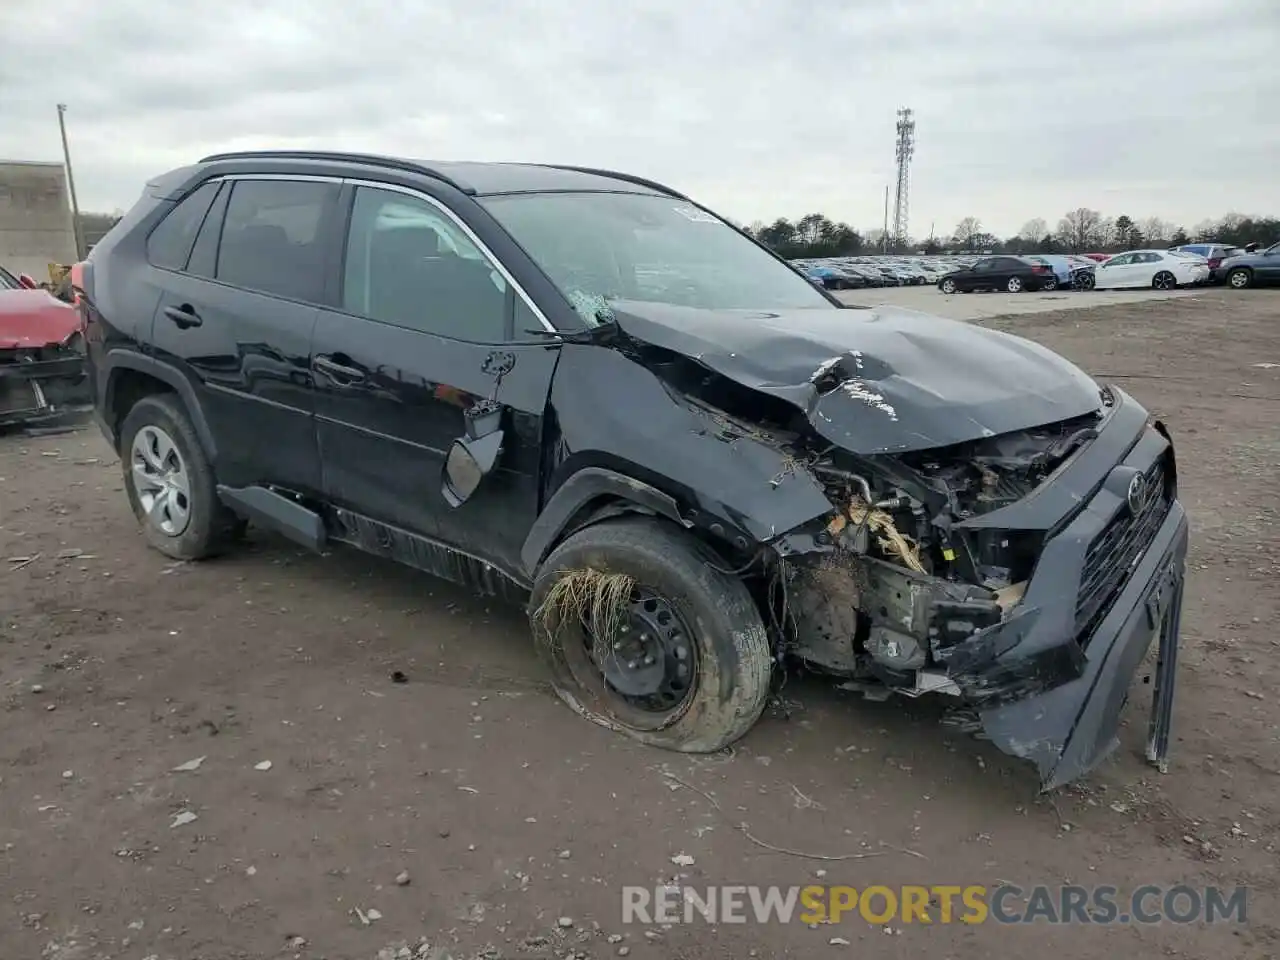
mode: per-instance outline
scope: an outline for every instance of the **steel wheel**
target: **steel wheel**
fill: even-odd
[[[956,284],[954,280],[950,279],[944,279],[940,285],[940,290],[945,294],[953,294],[956,290]]]
[[[1154,276],[1152,283],[1154,289],[1162,291],[1167,291],[1175,289],[1177,285],[1176,279],[1173,274],[1167,271],[1161,271]]]
[[[665,726],[682,713],[696,685],[698,666],[697,646],[684,619],[666,597],[647,587],[636,587],[631,597],[626,617],[622,619],[612,637],[597,638],[584,626],[581,632],[581,650],[578,656],[568,656],[570,667],[584,686],[596,688],[611,701],[611,713],[636,729],[653,729]]]
[[[1247,288],[1251,283],[1252,278],[1250,272],[1244,269],[1238,269],[1231,271],[1228,277],[1228,282],[1231,287],[1238,290]]]
[[[1009,293],[1017,293],[1021,291],[1023,287],[1021,279],[1017,277],[1011,277],[1008,281],[1006,287]]]
[[[159,427],[148,425],[139,430],[133,441],[131,451],[131,467],[137,496],[149,523],[167,536],[178,537],[185,532],[191,520],[190,483],[187,469],[172,437]]]

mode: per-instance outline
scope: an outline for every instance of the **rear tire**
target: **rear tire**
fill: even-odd
[[[1246,268],[1235,268],[1229,272],[1226,279],[1228,284],[1232,289],[1241,290],[1246,289],[1252,285],[1253,281],[1253,276],[1252,271]]]
[[[1170,271],[1160,271],[1153,277],[1152,284],[1152,288],[1161,291],[1168,291],[1176,289],[1178,285],[1176,278]]]
[[[242,536],[246,525],[218,500],[212,468],[183,405],[174,394],[157,394],[143,397],[129,410],[121,429],[121,462],[127,496],[149,545],[166,555],[179,560],[199,560],[221,553],[234,538]]]
[[[1053,291],[1057,289],[1057,283],[1056,278],[1051,278],[1044,281],[1041,287],[1042,291]]]
[[[572,535],[553,551],[537,575],[529,606],[531,625],[540,654],[551,669],[555,691],[566,704],[586,718],[652,746],[689,753],[718,752],[743,736],[764,712],[773,665],[770,644],[758,609],[742,580],[719,571],[712,551],[680,530],[661,521],[643,518],[599,522]],[[577,570],[630,576],[634,589],[628,601],[633,611],[602,644],[591,637],[580,617],[539,615],[555,583]],[[659,709],[650,706],[657,694],[624,695],[606,676],[611,671],[617,678],[625,667],[636,671],[620,684],[648,671],[632,665],[656,661],[660,663],[664,690],[679,682],[688,687],[680,703]],[[639,652],[618,653],[619,646],[653,639],[663,629],[644,619],[649,595],[662,603],[653,607],[669,635]]]

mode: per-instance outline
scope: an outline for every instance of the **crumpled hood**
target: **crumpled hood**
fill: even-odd
[[[63,342],[80,327],[80,315],[76,308],[57,299],[44,290],[24,290],[0,290],[0,348],[39,347]]]
[[[630,337],[683,355],[740,384],[784,400],[802,411],[818,434],[846,450],[865,455],[941,447],[1084,415],[1102,407],[1099,386],[1077,367],[1035,342],[970,324],[899,309],[806,309],[779,311],[707,310],[621,300],[610,302],[619,328]]]

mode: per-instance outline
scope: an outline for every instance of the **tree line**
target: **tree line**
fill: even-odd
[[[1065,213],[1052,228],[1042,217],[1027,221],[1015,236],[1002,238],[986,230],[978,217],[964,217],[951,236],[895,242],[878,229],[861,234],[846,223],[833,221],[819,213],[809,214],[794,222],[781,218],[768,225],[758,221],[742,230],[787,258],[815,258],[889,252],[937,254],[946,252],[1027,254],[1054,253],[1115,252],[1147,246],[1162,248],[1196,242],[1218,242],[1242,247],[1252,242],[1265,246],[1280,240],[1280,218],[1231,213],[1218,220],[1205,220],[1190,229],[1153,217],[1138,220],[1124,213],[1113,218],[1083,206]]]

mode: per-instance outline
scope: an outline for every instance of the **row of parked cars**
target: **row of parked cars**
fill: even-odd
[[[1224,283],[1235,289],[1280,282],[1280,242],[1262,250],[1239,248],[1217,243],[1202,243],[1163,249],[1132,250],[1117,254],[960,256],[871,256],[797,260],[792,263],[817,285],[834,290],[874,287],[934,284],[945,294],[985,290],[1030,291],[1147,288],[1163,290],[1208,283]]]

